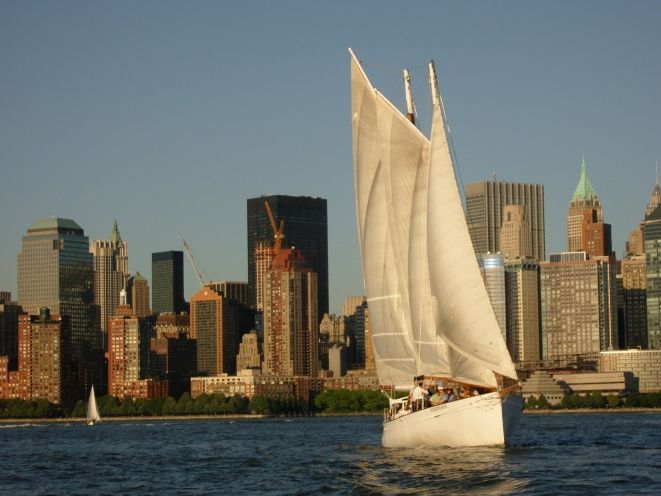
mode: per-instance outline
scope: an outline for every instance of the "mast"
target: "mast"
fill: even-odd
[[[439,105],[440,103],[438,84],[436,75],[435,66],[433,60],[428,64],[429,72],[429,82],[431,87],[432,101],[433,105]]]
[[[415,110],[412,95],[410,81],[410,75],[408,69],[403,69],[403,75],[405,91],[406,105],[407,113],[406,117],[411,123],[415,125]]]

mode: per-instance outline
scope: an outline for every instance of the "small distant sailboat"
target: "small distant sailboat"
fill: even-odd
[[[453,159],[446,131],[446,121],[433,63],[429,67],[433,114],[431,136],[427,137],[414,125],[415,111],[410,93],[408,71],[404,71],[407,111],[406,117],[371,84],[351,49],[351,64],[353,151],[358,229],[376,369],[383,390],[409,390],[416,383],[420,388],[420,398],[390,398],[390,407],[384,416],[382,444],[386,447],[448,446],[457,447],[506,444],[521,412],[522,398],[517,394],[518,378],[487,294],[469,234],[454,170]],[[426,406],[421,387],[454,389],[461,398],[454,401],[446,397],[441,404]]]
[[[87,408],[87,414],[86,425],[93,425],[101,421],[101,418],[98,412],[95,396],[94,389],[92,385],[90,392]]]

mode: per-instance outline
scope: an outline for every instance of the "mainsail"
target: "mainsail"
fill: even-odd
[[[516,377],[482,281],[468,233],[457,187],[439,105],[435,106],[434,124],[431,142],[380,93],[372,86],[351,50],[353,151],[358,229],[376,365],[380,383],[408,387],[415,375],[447,375],[475,384],[496,385],[492,371]],[[482,299],[472,303],[465,298],[472,298],[475,292],[456,288],[462,280],[462,270],[474,271],[466,283],[474,286],[477,277],[493,321],[499,341],[483,325],[492,323],[483,317]],[[470,314],[478,307],[479,319],[459,317],[454,311],[457,303]],[[444,274],[448,264],[456,266],[449,277]]]

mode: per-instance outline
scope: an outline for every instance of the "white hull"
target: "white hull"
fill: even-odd
[[[509,395],[503,400],[498,393],[494,392],[424,409],[417,412],[403,415],[393,420],[384,422],[382,445],[388,448],[410,448],[422,446],[433,447],[457,447],[502,445],[506,444],[520,416],[523,404],[521,397],[517,395]]]

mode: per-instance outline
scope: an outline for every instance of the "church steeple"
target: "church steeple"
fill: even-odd
[[[572,197],[572,201],[579,199],[586,200],[597,199],[597,195],[587,175],[586,168],[585,158],[583,155],[580,178],[574,193]]]
[[[119,231],[117,221],[115,220],[113,224],[112,232],[111,236],[111,240],[113,243],[117,243],[121,241],[121,237]]]

